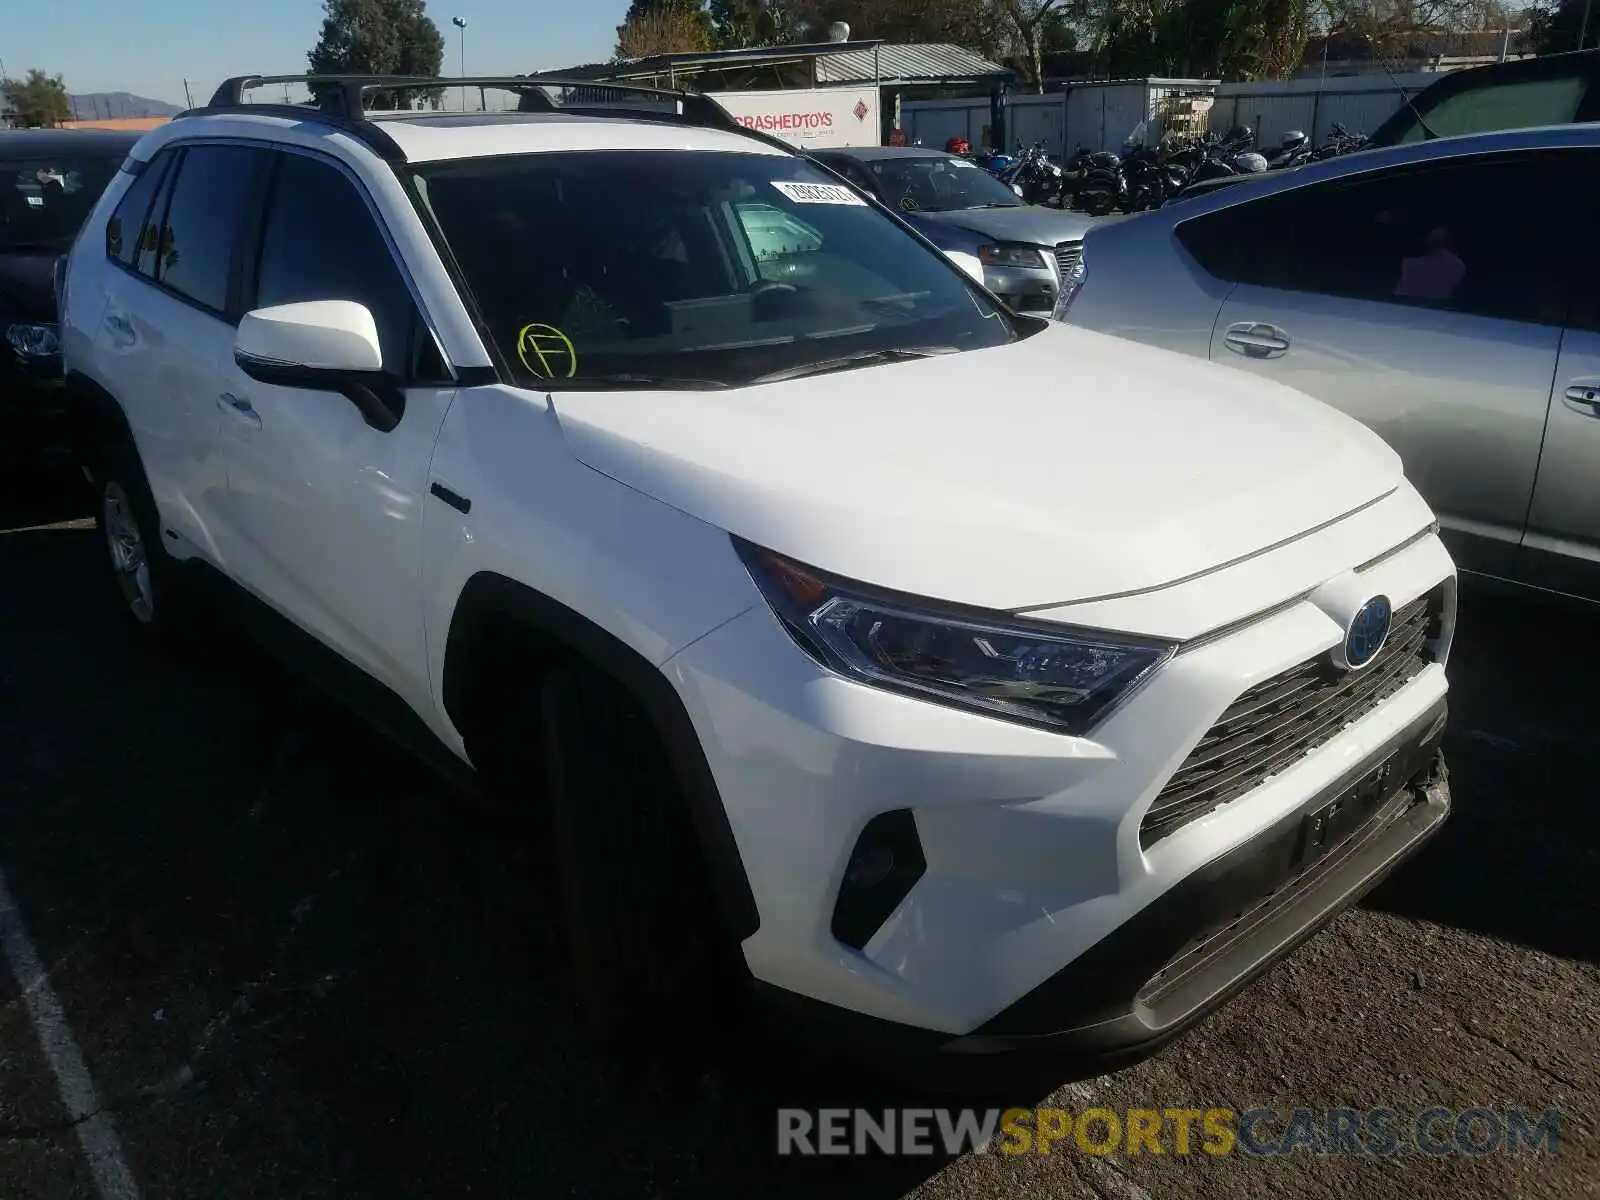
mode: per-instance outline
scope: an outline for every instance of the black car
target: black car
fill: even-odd
[[[51,464],[70,464],[70,443],[61,393],[61,363],[54,284],[55,262],[71,245],[85,219],[140,135],[110,131],[0,130],[0,467],[6,478]]]

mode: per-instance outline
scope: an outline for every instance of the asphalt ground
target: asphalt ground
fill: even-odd
[[[775,1157],[777,1106],[886,1107],[929,1102],[921,1092],[842,1056],[798,1050],[770,1031],[734,1030],[709,1045],[682,1046],[666,1067],[608,1063],[590,1048],[574,1014],[545,857],[514,820],[478,810],[219,625],[202,654],[160,658],[131,645],[114,620],[94,534],[71,496],[0,509],[0,873],[96,1092],[97,1118],[145,1197],[853,1197],[990,1198],[1600,1196],[1600,702],[1596,619],[1469,592],[1452,670],[1452,723],[1447,745],[1456,809],[1443,831],[1391,880],[1200,1027],[1153,1058],[1108,1077],[1076,1079],[1063,1064],[1029,1064],[999,1103],[1034,1108],[1396,1109],[1404,1121],[1430,1107],[1559,1110],[1556,1152],[1388,1156],[1082,1153],[1068,1138],[1046,1154],[800,1160]],[[37,1009],[0,962],[0,1196],[95,1197],[83,1099],[62,1098],[60,1038],[41,1048]]]

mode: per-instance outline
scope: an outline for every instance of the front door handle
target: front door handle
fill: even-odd
[[[229,392],[223,392],[217,396],[217,405],[227,414],[256,429],[261,428],[261,418],[249,401]]]
[[[1600,418],[1600,379],[1579,379],[1571,382],[1567,387],[1564,394],[1564,401],[1569,408],[1583,415]]]
[[[1239,322],[1229,326],[1224,336],[1224,343],[1229,349],[1253,359],[1265,359],[1281,357],[1290,347],[1290,339],[1284,330],[1265,322]]]

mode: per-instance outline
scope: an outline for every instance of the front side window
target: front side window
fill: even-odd
[[[1186,221],[1177,228],[1180,241],[1208,272],[1228,281],[1268,288],[1440,309],[1543,324],[1560,324],[1565,316],[1569,248],[1563,246],[1563,232],[1573,227],[1558,214],[1583,166],[1575,151],[1492,156],[1386,171],[1297,188]],[[1547,197],[1547,211],[1540,220],[1529,220],[1516,198],[1530,193]]]
[[[69,154],[0,157],[0,253],[33,250],[66,252],[94,205],[119,170],[122,156]]]
[[[999,345],[1018,336],[1006,315],[945,261],[836,179],[792,156],[704,152],[586,151],[451,162],[414,168],[411,179],[463,273],[468,291],[517,381],[525,387],[557,382],[569,387],[736,386],[848,357],[852,366],[902,352],[944,353]]]
[[[1437,136],[1446,137],[1511,129],[1570,123],[1574,121],[1588,86],[1587,76],[1569,75],[1540,80],[1501,83],[1466,89],[1443,99],[1423,112],[1427,127]],[[1413,115],[1411,125],[1395,140],[1400,144],[1419,142],[1429,135]]]
[[[872,160],[868,166],[878,180],[878,189],[890,205],[907,212],[1021,207],[1023,202],[1010,188],[971,162],[956,157],[916,156]]]
[[[203,145],[188,148],[178,166],[155,254],[155,277],[169,288],[215,312],[225,312],[235,245],[247,204],[256,186],[256,171],[265,154],[242,147]]]
[[[419,318],[412,296],[371,212],[355,185],[334,166],[297,154],[281,154],[267,206],[257,268],[254,308],[314,300],[349,300],[366,306],[375,319],[385,369],[403,378],[412,377],[411,349]]]

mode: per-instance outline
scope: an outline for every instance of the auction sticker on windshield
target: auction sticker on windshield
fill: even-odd
[[[843,185],[815,184],[787,181],[772,181],[772,186],[795,203],[852,205],[865,206],[867,202]]]

